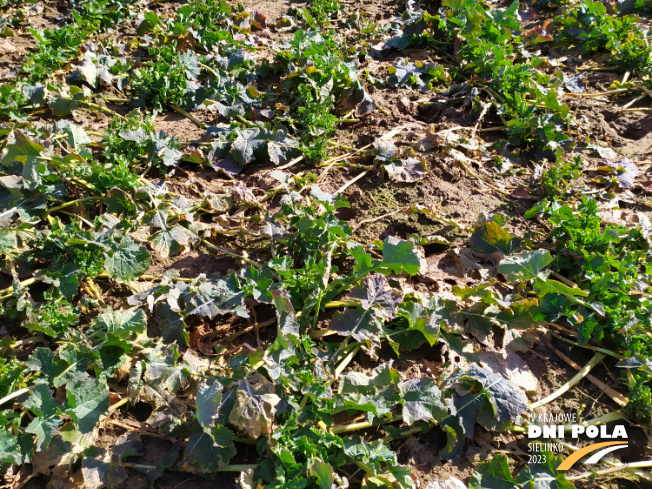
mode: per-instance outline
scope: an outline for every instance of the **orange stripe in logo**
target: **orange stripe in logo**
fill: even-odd
[[[621,440],[622,441],[606,442],[598,443],[594,444],[584,447],[571,455],[564,460],[557,468],[557,470],[567,470],[571,468],[577,461],[585,455],[600,448],[615,445],[623,444],[625,442]]]

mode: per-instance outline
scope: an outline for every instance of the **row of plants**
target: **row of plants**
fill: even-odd
[[[264,194],[235,184],[230,192],[191,199],[168,190],[166,180],[146,177],[154,168],[159,175],[202,163],[233,176],[251,162],[282,164],[302,153],[310,161],[324,160],[343,105],[346,117],[368,113],[375,106],[329,26],[342,9],[339,3],[317,1],[298,15],[304,25],[270,63],[253,61],[253,33],[265,20],[222,2],[197,2],[182,6],[170,20],[146,12],[138,43],[148,51],[139,67],[105,52],[88,50],[80,64],[70,69],[69,87],[13,85],[36,106],[48,106],[55,116],[64,117],[80,105],[107,111],[94,93],[108,80],[133,95],[124,102],[160,110],[215,105],[226,122],[207,128],[210,145],[183,144],[155,129],[154,116],[135,111],[125,117],[116,115],[103,134],[89,132],[70,122],[2,129],[0,254],[14,282],[0,293],[7,331],[16,339],[3,338],[0,365],[0,460],[5,468],[47,458],[68,469],[79,465],[88,487],[118,487],[132,470],[143,472],[151,483],[171,468],[206,474],[225,469],[240,472],[241,487],[403,487],[415,487],[410,467],[399,464],[391,442],[421,431],[440,430],[447,441],[438,454],[445,460],[456,459],[477,430],[506,431],[528,407],[528,397],[503,376],[479,365],[478,357],[466,347],[471,336],[480,342],[502,335],[506,348],[524,348],[534,326],[563,321],[577,330],[580,344],[594,343],[613,350],[630,393],[626,414],[632,420],[649,419],[652,400],[649,383],[649,238],[645,230],[602,224],[595,200],[576,200],[572,180],[579,172],[566,131],[572,119],[557,95],[563,80],[540,71],[543,61],[526,50],[549,40],[530,40],[519,26],[516,3],[506,10],[488,10],[479,1],[443,2],[437,17],[407,4],[405,33],[390,41],[392,47],[427,46],[450,53],[455,38],[463,39],[453,68],[403,63],[394,70],[395,86],[452,82],[449,93],[482,111],[482,95],[496,107],[514,146],[540,145],[554,150],[555,162],[543,177],[546,199],[526,215],[547,219],[547,230],[520,239],[510,234],[501,216],[479,222],[469,240],[473,253],[498,257],[497,277],[475,287],[455,287],[456,301],[414,292],[406,279],[421,274],[423,252],[414,241],[390,237],[374,243],[356,244],[349,226],[335,216],[348,202],[309,183],[308,178],[275,171],[276,187]],[[589,1],[563,14],[560,42],[580,42],[577,26],[587,29],[591,49],[627,52],[625,29],[634,19],[611,17]],[[156,436],[178,441],[164,459],[141,464],[144,446],[138,434],[124,434],[111,449],[97,445],[97,426],[118,411],[139,403],[152,408],[146,423]],[[203,323],[258,327],[262,313],[276,326],[275,340],[216,363],[209,356],[229,352],[229,334],[206,352],[189,336]],[[223,276],[182,279],[171,271],[159,276],[145,275],[153,256],[164,259],[197,246],[233,258],[237,270]],[[387,361],[365,371],[347,369],[361,351],[373,361],[426,345],[440,345],[448,359],[439,378],[406,378]],[[531,464],[514,478],[502,457],[481,466],[470,482],[473,487],[495,487],[499,480],[525,487],[572,487],[548,456],[546,464]],[[50,43],[49,33],[25,69],[38,79],[67,63],[73,50]],[[126,4],[111,5],[117,16],[106,21],[98,13],[104,2],[75,9],[76,32],[100,33],[127,16]],[[251,237],[262,245],[255,257],[215,242],[224,236]],[[378,161],[391,161],[395,151],[378,142],[372,151]],[[260,84],[269,72],[282,75],[277,94]],[[283,192],[279,211],[270,216],[261,202]],[[37,57],[48,47],[59,64],[48,69]],[[595,31],[584,11],[609,19]],[[26,116],[5,104],[13,120]],[[138,293],[137,281],[153,283]]]

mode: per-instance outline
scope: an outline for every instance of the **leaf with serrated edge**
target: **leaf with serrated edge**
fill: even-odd
[[[274,417],[276,410],[276,405],[281,401],[280,397],[272,393],[258,393],[251,384],[245,380],[240,380],[238,384],[235,403],[229,417],[229,422],[237,428],[246,431],[250,438],[257,439],[262,435],[271,433]]]
[[[88,433],[92,431],[99,420],[100,416],[106,413],[109,407],[109,393],[107,387],[94,379],[90,380],[80,381],[66,388],[66,392],[70,409],[68,413],[76,423],[81,433]]]
[[[554,260],[548,250],[540,249],[532,252],[528,251],[513,255],[508,256],[503,259],[497,267],[497,271],[502,274],[511,282],[532,280],[548,265]]]
[[[146,316],[143,310],[139,309],[123,311],[113,311],[108,309],[97,317],[96,322],[96,327],[100,328],[110,335],[123,339],[128,337],[132,333],[140,334],[144,332],[147,324]]]
[[[378,308],[382,311],[384,316],[389,319],[394,317],[403,298],[403,293],[391,287],[383,274],[372,274],[364,279],[360,285],[352,290],[349,296],[353,299],[360,300],[362,308],[366,310],[372,307]]]
[[[347,309],[343,312],[338,312],[334,315],[330,325],[330,329],[344,336],[350,336],[357,341],[370,340],[375,343],[379,342],[383,316],[375,309],[364,310],[362,307],[355,309]]]
[[[406,424],[411,425],[419,420],[440,422],[448,413],[448,409],[443,399],[442,393],[435,383],[434,379],[426,378],[417,379],[415,378],[400,382],[399,387],[402,398],[403,410],[402,408],[403,419]]]
[[[235,454],[236,451],[232,441],[232,434],[229,429],[222,426],[212,427],[208,433],[198,426],[195,427],[186,445],[183,456],[182,469],[195,472],[206,473],[214,472],[226,465]]]
[[[222,397],[222,390],[223,386],[214,378],[210,378],[205,381],[200,383],[197,388],[196,415],[198,421],[204,430],[210,429],[218,416]]]
[[[381,265],[390,269],[395,273],[407,272],[410,275],[414,275],[419,272],[421,265],[419,257],[414,248],[414,243],[394,237],[388,236],[383,243],[383,259]]]
[[[139,245],[129,236],[125,236],[122,240],[118,248],[112,253],[106,253],[105,267],[108,272],[110,277],[123,282],[131,281],[143,274],[149,266],[151,258],[150,255],[145,248]]]
[[[60,423],[60,411],[59,406],[54,399],[50,390],[43,384],[37,384],[32,391],[31,395],[25,403],[25,407],[31,410],[36,416],[32,421],[25,429],[26,433],[31,433],[37,435],[36,446],[38,450],[44,449],[48,444],[51,439],[53,434],[57,429]]]

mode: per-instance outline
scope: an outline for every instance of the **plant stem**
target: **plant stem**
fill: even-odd
[[[637,102],[638,102],[642,100],[646,97],[649,96],[645,93],[644,93],[633,99],[622,107],[621,110],[625,110],[627,109]]]
[[[360,350],[360,344],[355,344],[357,345],[347,347],[350,348],[347,354],[338,365],[335,369],[334,375],[327,383],[328,386],[332,385],[339,376],[357,354]],[[300,403],[300,409],[303,409],[309,399],[309,395],[305,394]],[[344,349],[345,352],[347,348]]]
[[[60,210],[77,204],[92,201],[101,200],[103,196],[86,196],[88,197],[81,198],[74,200],[66,202],[58,206],[51,208],[47,210],[47,214],[52,214],[50,213],[56,212]]]
[[[336,368],[334,372],[334,378],[330,381],[331,385],[334,381],[334,380],[338,378],[354,357],[357,355],[361,348],[360,344],[356,344],[347,354]]]
[[[632,90],[629,88],[619,88],[621,89],[616,89],[603,92],[593,93],[567,93],[564,95],[572,97],[589,98],[594,98],[603,96],[630,92]]]
[[[562,275],[558,273],[553,270],[550,270],[550,274],[566,285],[572,288],[577,287],[577,284],[576,284]]]
[[[201,241],[205,246],[226,255],[242,261],[259,269],[263,269],[263,265],[256,261],[250,259],[238,254],[231,251],[225,248],[214,245],[206,240],[202,238]]]
[[[575,476],[565,477],[569,481],[586,479],[590,477],[604,475],[616,472],[630,469],[648,467],[652,467],[652,460],[646,460],[648,461],[633,462],[619,465],[610,468],[597,471],[585,472],[579,475]],[[555,479],[550,478],[551,481]]]
[[[106,101],[108,102],[119,103],[130,103],[130,99],[127,98],[113,97],[102,96],[101,98]]]
[[[595,385],[608,395],[612,400],[622,407],[626,406],[628,402],[627,398],[589,373],[585,378]],[[553,352],[572,367],[579,371],[582,367],[551,345],[548,346],[553,350]]]
[[[0,301],[5,300],[13,296],[14,289],[13,285],[4,289],[0,290]],[[34,284],[34,283],[42,281],[44,279],[41,277],[33,277],[20,282],[21,288],[27,287]]]
[[[606,356],[601,353],[597,353],[576,375],[554,392],[545,398],[530,405],[529,409],[533,410],[550,402],[561,396],[582,380],[590,371],[596,365]]]
[[[586,344],[582,344],[563,337],[554,333],[551,333],[552,336],[558,339],[567,343],[597,352],[610,356],[619,360],[622,360],[624,357],[610,350]]]
[[[129,397],[124,397],[118,401],[114,404],[109,407],[109,412],[110,412],[114,411],[130,402],[130,401]]]
[[[104,106],[97,104],[79,100],[81,101],[77,101],[77,102],[90,108],[95,109],[113,116],[122,120],[125,120],[125,117],[110,109]]]
[[[286,164],[277,168],[279,170],[283,170],[291,167],[300,162],[306,157],[302,155],[302,156],[297,157],[292,160]]]
[[[331,301],[323,305],[324,308],[330,308],[351,307],[358,307],[361,305],[360,301]]]
[[[331,428],[331,433],[336,434],[344,433],[348,432],[361,430],[381,425],[373,425],[372,423],[365,421],[366,422],[350,423],[352,424],[342,425],[336,426]],[[382,422],[382,424],[388,424],[393,423],[398,421],[402,421],[403,417],[402,415],[396,415],[387,420]]]
[[[32,386],[28,387],[22,388],[7,395],[0,399],[0,405],[17,398],[24,394],[28,392],[30,392],[33,387],[34,386]]]
[[[243,256],[225,248],[217,246],[211,243],[205,239],[196,234],[191,231],[188,231],[192,234],[198,239],[200,240],[202,244],[206,246],[206,247],[215,251],[245,262],[259,269],[263,268],[262,264],[256,261]]]
[[[372,168],[369,168],[358,175],[343,185],[336,191],[334,195],[338,195],[342,193],[350,186],[365,176],[371,169]]]
[[[616,410],[597,417],[587,421],[583,421],[580,425],[584,427],[606,424],[607,423],[624,419],[620,410]],[[572,425],[565,425],[564,428],[565,431],[569,431],[572,429]]]
[[[233,441],[240,443],[251,445],[253,445],[257,444],[257,441],[252,439],[239,436],[233,436]]]
[[[250,121],[249,121],[243,117],[244,116],[238,114],[238,115],[235,116],[235,120],[236,119],[242,123],[247,127],[251,128],[252,127],[257,127]]]
[[[188,112],[175,104],[170,103],[169,106],[175,111],[189,119],[189,120],[202,129],[206,129],[207,128],[206,124],[203,123],[197,119]]]
[[[199,63],[199,66],[204,69],[210,73],[211,73],[219,82],[220,78],[219,74],[215,72],[212,68],[208,66],[203,63]]]

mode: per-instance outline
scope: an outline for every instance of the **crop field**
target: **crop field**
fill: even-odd
[[[10,489],[301,489],[493,489],[652,488],[652,3],[648,0],[599,1],[405,0],[188,0],[0,0],[0,487]]]

